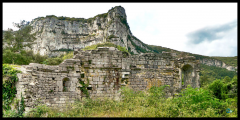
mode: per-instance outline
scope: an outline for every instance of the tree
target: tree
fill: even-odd
[[[19,30],[18,31],[14,31],[11,29],[7,29],[9,30],[5,32],[3,39],[3,41],[7,43],[7,49],[11,49],[12,52],[20,52],[20,49],[21,51],[24,47],[28,47],[31,48],[32,42],[36,39],[35,37],[36,33],[32,34],[31,33],[32,26],[29,25],[29,22],[27,22],[24,20],[19,23],[13,23],[15,27],[19,28]]]
[[[31,33],[32,26],[29,25],[29,22],[27,22],[24,20],[19,23],[13,23],[15,27],[19,28],[19,30],[15,31],[9,28],[8,30],[4,32],[3,39],[3,44],[5,44],[3,48],[3,63],[14,64],[14,63],[19,64],[29,64],[31,56],[27,55],[25,55],[23,47],[27,47],[31,48],[31,46],[36,38],[35,37],[36,33]]]

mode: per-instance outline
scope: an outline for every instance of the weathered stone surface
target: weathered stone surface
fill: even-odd
[[[102,43],[107,41],[119,45],[128,49],[130,48],[133,53],[139,53],[129,40],[127,36],[130,36],[132,42],[133,42],[138,46],[148,51],[150,50],[145,47],[142,43],[135,38],[132,34],[126,23],[120,22],[124,19],[127,19],[126,13],[124,8],[120,6],[116,6],[116,7],[108,12],[106,17],[93,17],[94,19],[89,23],[84,22],[80,21],[75,21],[61,20],[56,17],[51,17],[37,18],[29,23],[33,28],[31,32],[36,34],[36,38],[37,38],[34,42],[32,46],[34,53],[40,52],[41,55],[55,56],[59,56],[66,53],[65,51],[60,51],[63,49],[77,50],[81,48],[99,43]],[[110,48],[110,50],[114,50],[114,48]],[[26,47],[27,50],[31,48]],[[115,37],[109,37],[110,35]],[[90,56],[87,53],[86,56]]]
[[[191,57],[186,57],[184,58],[171,60],[174,64],[164,64],[169,62],[172,54],[165,53],[163,57],[162,54],[157,54],[149,53],[130,56],[123,58],[121,56],[122,52],[112,48],[102,47],[89,53],[86,51],[78,51],[77,55],[81,54],[83,56],[87,55],[89,58],[84,57],[66,60],[57,66],[51,66],[32,63],[26,66],[21,66],[27,69],[19,69],[25,72],[17,74],[19,80],[16,85],[17,89],[17,97],[20,98],[20,94],[22,93],[26,102],[25,101],[26,107],[32,107],[35,105],[35,101],[41,98],[42,102],[51,106],[64,106],[68,99],[80,99],[87,96],[79,89],[88,84],[87,89],[91,99],[107,97],[115,99],[119,99],[120,95],[119,90],[122,84],[127,86],[136,91],[142,90],[146,90],[153,86],[169,85],[171,88],[166,88],[165,92],[170,96],[184,88],[189,84],[193,87],[200,87],[198,61]],[[90,59],[92,63],[88,65],[94,64],[97,66],[86,67],[76,64],[69,66],[70,65],[77,61],[81,61],[88,64]],[[95,56],[100,56],[104,50],[106,55],[95,60],[94,59]],[[184,85],[182,85],[182,72],[184,76]],[[53,70],[58,68],[59,71]]]

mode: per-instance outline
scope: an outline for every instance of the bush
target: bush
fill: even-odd
[[[24,65],[28,65],[31,61],[31,57],[29,56],[25,56],[20,53],[15,53],[13,52],[9,49],[5,50],[3,50],[3,64],[13,64]]]
[[[65,59],[69,59],[73,58],[73,52],[72,51],[68,53],[59,57],[51,58],[47,58],[44,62],[43,60],[42,64],[51,65],[58,65],[62,63]]]
[[[50,65],[58,65],[63,61],[62,58],[57,57],[55,58],[49,58],[44,61],[43,64]]]
[[[212,109],[216,110],[215,113],[216,114],[222,114],[226,111],[225,110],[227,104],[223,101],[218,100],[220,99],[214,97],[209,90],[203,89],[201,88],[200,87],[198,91],[197,88],[193,89],[193,88],[189,86],[184,90],[183,90],[180,94],[181,97],[174,98],[174,102],[178,105],[179,108],[189,109],[187,110],[191,113],[202,111],[204,111],[208,109]]]
[[[218,79],[214,81],[209,86],[209,88],[215,96],[216,98],[226,100],[228,98],[232,98],[237,96],[237,76],[233,77],[232,81],[231,78],[227,76],[228,77],[226,77],[223,79],[222,80]]]
[[[48,58],[47,57],[46,54],[45,56],[41,56],[39,53],[35,54],[33,54],[33,51],[31,51],[21,50],[20,53],[15,53],[13,52],[9,49],[4,49],[3,52],[3,64],[12,64],[23,65],[27,65],[32,62],[35,63],[41,63]]]

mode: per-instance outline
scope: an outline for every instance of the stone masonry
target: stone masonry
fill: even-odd
[[[113,47],[99,47],[95,50],[83,51],[80,49],[75,50],[73,59],[67,59],[58,65],[47,65],[35,63],[31,63],[28,65],[23,66],[26,70],[25,72],[17,74],[19,80],[16,86],[17,88],[17,98],[20,99],[20,94],[22,93],[25,103],[27,109],[31,108],[39,103],[43,103],[49,106],[54,106],[61,107],[68,103],[73,103],[75,99],[80,99],[87,96],[86,90],[90,98],[111,98],[116,100],[120,99],[120,90],[121,86],[127,86],[136,91],[141,91],[146,90],[153,86],[170,85],[165,89],[167,97],[177,93],[188,85],[190,85],[195,88],[200,88],[199,75],[199,61],[192,57],[175,58],[174,53],[164,52],[160,54],[150,53],[146,53],[138,55],[131,55],[125,52],[120,51]],[[182,80],[184,83],[182,86]]]

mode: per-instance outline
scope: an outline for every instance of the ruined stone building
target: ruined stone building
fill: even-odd
[[[140,91],[146,90],[153,86],[170,85],[166,89],[166,94],[169,96],[180,91],[182,89],[189,85],[195,88],[200,88],[199,75],[199,62],[192,57],[175,58],[174,53],[164,52],[160,54],[147,53],[136,55],[131,55],[125,52],[120,51],[113,47],[100,47],[96,50],[83,51],[79,49],[75,50],[73,58],[64,60],[60,65],[48,65],[33,63],[23,66],[25,69],[22,73],[18,73],[19,80],[17,84],[17,98],[20,98],[20,94],[22,93],[24,98],[26,108],[32,108],[37,102],[41,102],[49,106],[63,106],[68,102],[74,102],[75,99],[80,99],[87,96],[93,99],[96,98],[106,98],[120,99],[120,91],[121,86],[127,86],[136,91],[142,90]],[[182,85],[182,77],[183,79],[184,85]]]

